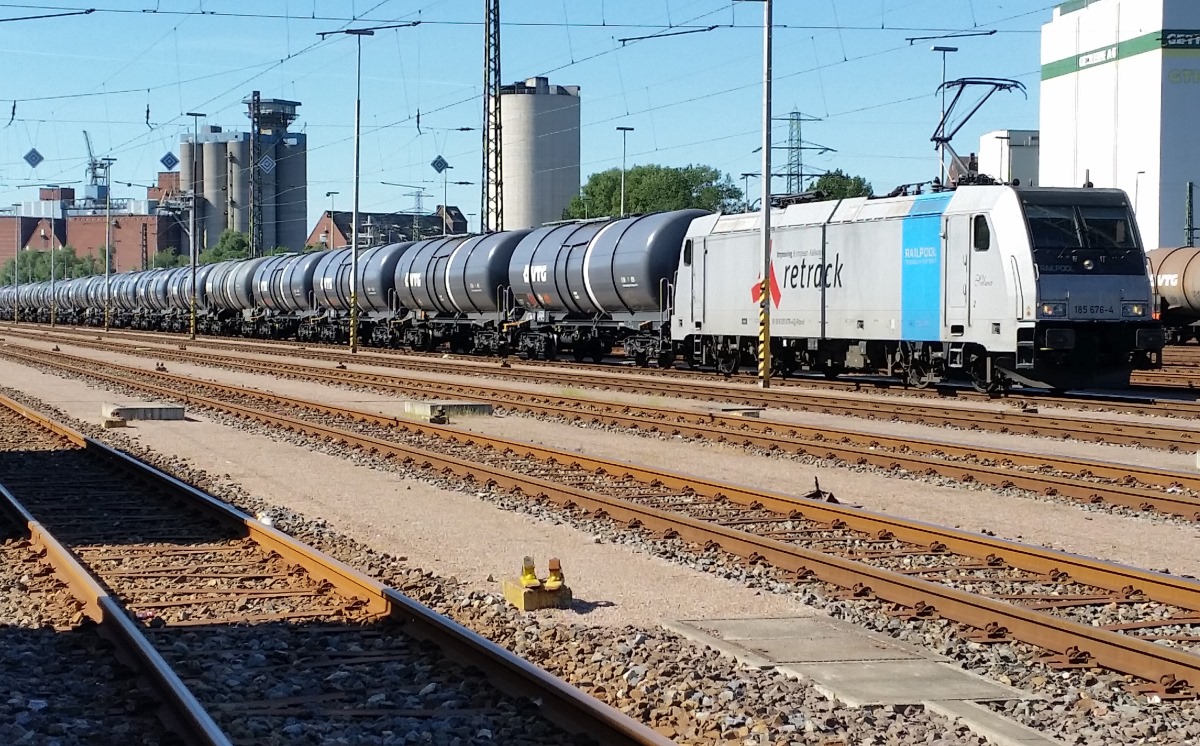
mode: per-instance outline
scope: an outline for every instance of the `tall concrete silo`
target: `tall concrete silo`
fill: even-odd
[[[180,188],[190,194],[199,195],[193,206],[195,213],[195,223],[198,237],[203,235],[204,206],[202,195],[203,191],[203,147],[192,142],[192,136],[188,135],[180,142]],[[204,245],[203,240],[198,240],[196,245],[203,249]],[[195,158],[195,167],[193,170],[193,158]]]
[[[296,251],[302,250],[308,235],[307,214],[307,193],[306,138],[304,134],[287,132],[275,144],[275,213],[276,235],[275,244],[267,244],[268,249],[280,244]]]
[[[203,237],[205,246],[214,246],[227,225],[226,202],[226,193],[228,182],[226,165],[228,148],[227,143],[216,139],[202,141],[203,212],[198,215],[198,224],[201,214],[203,218],[203,227],[198,229]]]
[[[563,211],[578,193],[580,186],[580,99],[578,86],[551,85],[546,77],[536,77],[501,88],[501,110],[502,176],[504,187],[503,228],[508,230],[532,227],[561,219]]]
[[[228,173],[229,193],[228,197],[229,213],[228,225],[234,230],[245,233],[249,231],[250,209],[250,177],[249,166],[250,144],[247,137],[229,143],[228,156]]]

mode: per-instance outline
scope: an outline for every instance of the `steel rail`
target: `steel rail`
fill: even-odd
[[[1200,497],[1117,483],[1111,484],[1089,481],[1090,476],[1119,482],[1134,481],[1167,489],[1180,486],[1200,492],[1200,477],[1186,472],[1111,464],[1091,459],[1051,457],[1041,454],[881,435],[872,433],[763,421],[748,418],[643,405],[601,402],[580,397],[545,395],[497,387],[447,383],[406,381],[385,375],[310,368],[303,373],[313,378],[337,384],[356,383],[408,393],[453,392],[455,396],[499,403],[515,410],[573,420],[586,420],[649,432],[660,432],[740,445],[924,474],[931,473],[999,488],[1013,488],[1090,503],[1106,503],[1142,511],[1152,511],[1200,522]],[[219,388],[222,384],[144,370],[109,362],[110,368],[181,384],[196,383]],[[239,367],[274,374],[306,366],[236,362]],[[1015,465],[1054,469],[1059,474],[1046,474],[1011,468]],[[86,363],[89,359],[57,353],[54,357]],[[33,348],[10,345],[8,350],[23,349],[38,355],[47,354]],[[971,459],[956,462],[947,458]]]
[[[124,661],[131,663],[151,684],[155,693],[165,708],[165,724],[192,744],[207,746],[231,746],[231,742],[167,662],[153,647],[124,609],[99,583],[72,552],[59,542],[4,485],[0,484],[0,495],[6,508],[27,528],[31,544],[43,553],[45,560],[74,597],[82,604],[85,615],[98,624],[101,634],[118,648]],[[80,434],[66,428],[0,394],[0,404],[27,418],[36,426],[51,431],[80,447],[88,447],[90,441]]]
[[[1008,434],[1030,434],[1091,442],[1132,445],[1175,451],[1187,446],[1200,448],[1200,429],[1175,427],[1165,424],[1123,423],[1079,417],[1069,417],[933,405],[850,399],[823,394],[808,394],[793,398],[789,409],[881,420],[895,420],[924,424],[946,424],[969,430],[984,430]],[[380,373],[340,370],[332,371],[310,365],[227,356],[204,352],[164,350],[109,342],[72,341],[76,346],[199,364],[236,367],[276,376],[291,373],[335,383],[360,382],[406,392],[438,386],[456,395],[482,400],[480,394],[471,392],[472,386],[448,381],[429,382]],[[489,383],[486,390],[508,394],[511,402],[518,395],[535,396],[539,395]],[[562,394],[558,398],[583,405],[597,401],[586,397]],[[482,391],[484,387],[474,386],[475,392]],[[613,386],[607,383],[603,387],[612,390]],[[656,388],[652,393],[661,394],[662,390]],[[710,396],[719,397],[716,390]]]
[[[153,485],[180,496],[220,520],[237,526],[255,543],[302,567],[313,577],[327,582],[340,591],[367,599],[373,608],[401,622],[406,633],[434,644],[451,657],[481,669],[504,692],[531,700],[541,715],[569,731],[588,734],[603,744],[650,744],[664,746],[671,742],[642,724],[586,694],[504,648],[355,569],[316,550],[200,490],[129,455],[56,422],[1,394],[0,404],[30,419],[35,425],[49,429]],[[25,509],[17,504],[19,511],[39,537],[57,547],[51,557],[70,560],[74,565],[64,570],[73,591],[90,600],[89,608],[103,620],[122,623],[121,634],[129,639],[134,654],[152,664],[151,675],[171,688],[167,690],[181,702],[172,708],[198,743],[225,744],[229,741],[124,612],[70,552],[53,540]],[[0,494],[15,504],[12,494],[0,487]]]
[[[803,401],[789,404],[785,397],[832,396],[842,393],[879,393],[889,397],[974,401],[1002,401],[1022,409],[1041,406],[1088,411],[1099,410],[1158,417],[1166,415],[1200,417],[1200,401],[1171,399],[1155,400],[1152,391],[1143,394],[1134,389],[1127,393],[1103,394],[1090,393],[1057,395],[1017,390],[1000,398],[958,387],[910,388],[901,383],[875,378],[846,378],[831,380],[812,377],[782,379],[779,386],[766,392],[752,388],[749,378],[726,379],[706,372],[634,368],[609,364],[596,365],[550,361],[526,360],[509,368],[471,356],[453,355],[450,367],[442,354],[362,349],[356,358],[334,345],[276,340],[210,337],[187,341],[187,345],[276,356],[295,356],[299,350],[307,357],[335,362],[368,364],[391,367],[552,382],[569,386],[627,389],[639,381],[665,380],[686,381],[688,385],[674,391],[654,391],[655,395],[708,399],[712,394],[702,386],[740,393],[742,403],[752,406],[804,407]],[[75,339],[82,335],[163,344],[177,344],[180,336],[171,332],[78,330],[71,331],[58,327],[52,332],[46,333]],[[21,327],[1,327],[6,333],[23,334]],[[607,379],[589,381],[588,374]]]
[[[388,457],[468,481],[540,497],[707,546],[717,547],[753,561],[763,561],[801,576],[809,574],[862,595],[910,607],[932,609],[940,616],[981,629],[1002,629],[1012,638],[1073,657],[1081,655],[1096,665],[1190,692],[1187,682],[1200,681],[1200,656],[956,589],[924,579],[866,565],[847,558],[810,549],[576,487],[307,420],[204,397],[182,394],[169,387],[52,362],[47,364],[101,380],[191,402],[235,417]],[[931,552],[950,552],[1009,563],[1012,567],[1053,576],[1066,572],[1071,578],[1101,588],[1117,589],[1184,609],[1200,610],[1200,583],[1178,577],[1106,563],[1061,552],[796,497],[723,484],[663,470],[651,469],[434,425],[421,424],[218,384],[238,395],[291,406],[301,404],[310,409],[393,426],[404,431],[430,434],[570,463],[588,464],[618,474],[721,496],[748,507],[762,507],[788,515],[829,522],[840,521],[857,531],[890,532],[900,539],[927,546]]]

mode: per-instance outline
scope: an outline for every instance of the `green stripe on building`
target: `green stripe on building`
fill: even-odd
[[[1193,56],[1200,55],[1200,46],[1195,46],[1191,40],[1200,38],[1200,32],[1192,31],[1170,31],[1164,30],[1150,33],[1109,46],[1097,48],[1079,55],[1042,65],[1042,81],[1075,73],[1085,69],[1126,59],[1148,52],[1169,49],[1173,56]],[[1187,37],[1189,41],[1172,43],[1167,40],[1176,36]]]

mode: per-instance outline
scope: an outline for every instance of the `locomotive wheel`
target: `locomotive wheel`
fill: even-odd
[[[658,356],[656,361],[659,368],[664,369],[674,369],[675,355],[673,351],[662,351]]]
[[[736,352],[732,354],[726,354],[721,356],[717,362],[717,371],[727,377],[734,375],[738,371],[739,365],[739,358]]]
[[[927,370],[923,370],[919,364],[913,363],[908,368],[906,372],[906,381],[907,385],[920,389],[927,388],[932,381],[932,372]]]

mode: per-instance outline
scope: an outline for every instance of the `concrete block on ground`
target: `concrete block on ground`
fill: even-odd
[[[492,414],[494,409],[492,404],[487,403],[464,401],[434,400],[432,401],[407,401],[403,402],[405,413],[425,419],[429,419],[441,411],[448,417],[479,416],[487,416]]]
[[[151,404],[125,405],[103,404],[101,414],[104,418],[117,418],[127,420],[146,420],[177,421],[185,419],[185,407],[177,405]]]
[[[990,700],[1028,699],[1036,696],[973,674],[945,661],[949,659],[926,650],[824,615],[809,617],[704,620],[680,623],[670,628],[756,667],[771,667],[783,674],[812,682],[819,691],[850,706],[918,704],[933,700]]]
[[[995,712],[986,706],[974,702],[958,701],[925,701],[921,703],[928,711],[944,716],[952,722],[960,722],[974,733],[986,739],[995,746],[1061,746],[1062,742],[1044,735],[1038,731]]]
[[[569,609],[573,601],[573,595],[570,588],[565,585],[554,591],[550,591],[543,588],[524,588],[517,579],[505,578],[502,583],[502,587],[505,598],[516,608],[523,611],[531,611],[548,608]]]
[[[105,417],[101,426],[105,429],[121,428],[126,427],[127,423],[125,419],[118,417]]]

